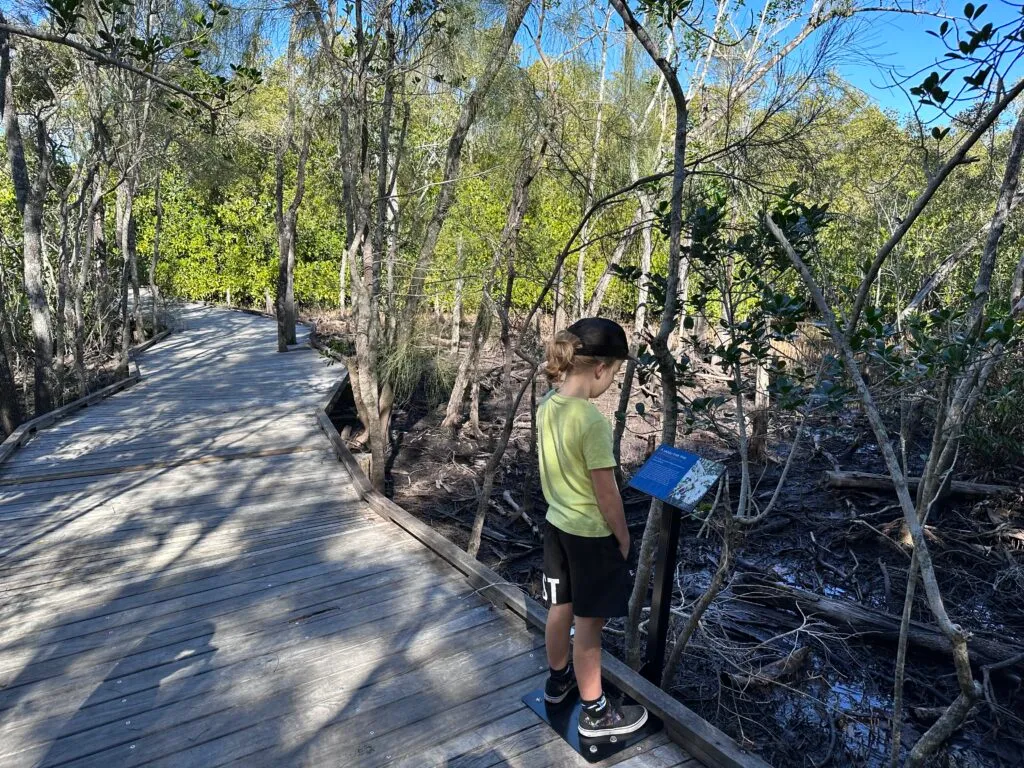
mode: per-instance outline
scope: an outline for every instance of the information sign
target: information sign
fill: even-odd
[[[629,486],[686,512],[691,512],[714,485],[726,469],[722,464],[670,446],[662,445],[657,448],[647,461],[635,474],[629,482]]]

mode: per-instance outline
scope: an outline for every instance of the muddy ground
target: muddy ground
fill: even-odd
[[[689,707],[777,766],[883,766],[888,756],[895,646],[891,639],[822,620],[792,605],[750,606],[749,580],[795,586],[836,600],[849,601],[898,617],[902,609],[909,557],[894,496],[882,492],[831,491],[822,484],[825,470],[885,471],[861,412],[852,407],[837,413],[812,416],[777,507],[767,519],[740,532],[733,581],[707,612],[687,651],[672,693]],[[951,618],[987,639],[1024,651],[1024,504],[1019,496],[996,501],[952,502],[932,514],[927,533]],[[417,395],[396,412],[392,425],[393,450],[389,463],[389,491],[397,502],[464,547],[476,508],[477,486],[503,416],[497,371],[484,379],[481,412],[482,438],[454,437],[440,426],[444,407]],[[482,561],[538,599],[544,505],[530,442],[530,405],[526,397],[497,482],[480,555]],[[1024,767],[1024,663],[992,674],[993,707],[984,701],[935,762],[935,766]],[[957,693],[952,661],[946,655],[912,647],[908,656],[903,744],[911,746]],[[701,520],[683,520],[676,597],[679,612],[702,593],[716,567],[721,543],[714,526],[700,538]],[[754,469],[755,495],[762,507],[772,493],[795,430],[795,420],[784,416],[771,422],[769,462]],[[631,409],[622,446],[622,466],[627,478],[653,449],[659,430],[650,399],[644,416]],[[729,464],[733,498],[738,494],[739,467],[728,440],[706,429],[679,438],[680,446]],[[1011,461],[1004,467],[976,467],[960,473],[956,479],[1019,483],[1023,472]],[[648,500],[628,488],[623,493],[630,528],[638,545],[646,517]],[[610,622],[606,637],[611,652],[622,655],[622,621]],[[620,394],[615,385],[597,404],[610,417]],[[912,461],[919,463],[927,445],[928,425],[921,425]],[[913,618],[931,625],[925,602],[918,598]],[[534,526],[512,510],[507,498],[521,507]],[[538,380],[538,398],[547,387]]]

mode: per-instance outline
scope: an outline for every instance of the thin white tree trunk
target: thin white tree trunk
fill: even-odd
[[[610,7],[606,13],[602,34],[600,76],[597,102],[595,112],[595,128],[591,151],[591,155],[586,182],[586,191],[582,211],[588,210],[593,203],[604,120],[604,107],[607,76],[608,35],[612,12]],[[582,244],[578,254],[574,300],[575,319],[580,319],[583,315],[586,285],[586,258],[588,249],[586,245],[589,237],[590,223],[589,219],[580,236]]]
[[[457,354],[460,346],[461,338],[462,305],[465,280],[464,274],[465,266],[465,258],[463,238],[460,233],[456,241],[456,251],[457,255],[455,289],[450,340],[450,348],[453,353]]]

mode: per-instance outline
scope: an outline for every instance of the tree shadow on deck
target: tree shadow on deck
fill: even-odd
[[[479,721],[476,704],[495,684],[513,685],[534,671],[531,641],[510,639],[510,630],[454,570],[359,505],[347,476],[323,445],[324,455],[300,453],[87,478],[60,485],[0,486],[0,522],[8,521],[0,564],[6,579],[0,639],[0,763],[13,766],[63,764],[125,766],[151,761],[177,766],[209,766],[237,761],[277,765],[313,764],[372,765],[385,763],[385,730],[413,750],[423,741],[415,734],[420,718],[454,711],[453,731]],[[273,323],[266,321],[254,332],[251,316],[233,315],[219,325],[261,344],[251,355],[237,349],[219,355],[205,347],[218,337],[214,331],[185,336],[152,358],[151,388],[108,403],[100,413],[141,420],[173,450],[187,444],[187,430],[175,431],[175,406],[168,398],[151,410],[149,401],[164,392],[184,399],[182,413],[215,413],[218,407],[186,398],[188,391],[224,392],[237,381],[228,411],[242,415],[280,403],[309,420],[331,374],[315,356],[302,361],[302,384],[272,383],[274,370],[292,355],[270,356]],[[260,438],[274,417],[240,430],[239,439]],[[67,462],[79,466],[93,451],[86,448]],[[77,429],[93,423],[85,413],[69,425]],[[217,446],[215,429],[197,449]],[[91,427],[101,447],[103,425]]]

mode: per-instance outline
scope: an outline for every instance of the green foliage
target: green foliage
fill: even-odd
[[[969,425],[964,438],[967,451],[975,467],[988,469],[1020,466],[1024,460],[1024,360],[1019,353],[1011,354],[998,370],[984,395],[980,400],[974,418]]]
[[[414,341],[408,345],[379,351],[381,381],[392,386],[396,403],[406,405],[414,398],[421,400],[430,408],[448,399],[456,377],[458,364],[445,353],[437,349],[419,345]]]

